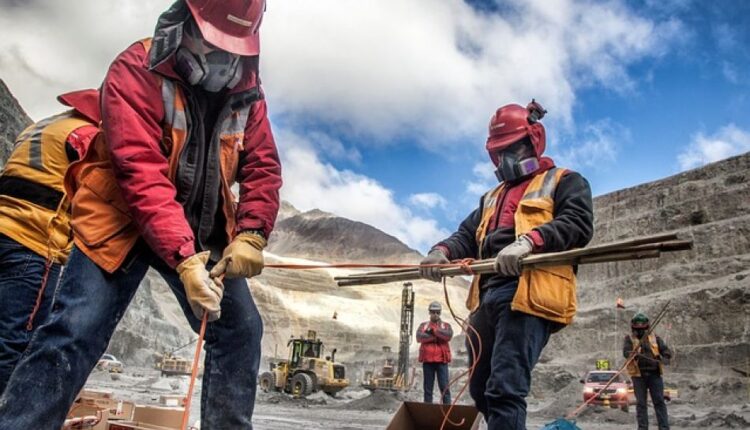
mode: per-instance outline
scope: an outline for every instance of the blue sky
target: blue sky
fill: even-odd
[[[493,185],[492,167],[483,149],[487,123],[495,108],[508,103],[526,104],[533,96],[547,108],[548,155],[587,176],[596,195],[654,180],[750,149],[750,1],[683,1],[485,0],[385,0],[373,2],[270,0],[262,29],[262,74],[285,173],[283,197],[302,210],[318,208],[377,226],[422,251],[454,229],[463,217],[476,206],[480,193]],[[117,2],[33,0],[24,3],[0,0],[0,24],[6,33],[0,44],[0,75],[35,120],[59,110],[53,95],[77,88],[98,86],[110,60],[132,41],[150,34],[159,12],[169,5],[169,0],[125,0]]]

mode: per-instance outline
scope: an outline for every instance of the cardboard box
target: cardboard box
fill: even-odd
[[[73,428],[84,430],[107,430],[108,424],[109,412],[108,410],[87,405],[77,403],[72,406],[70,411],[67,416],[66,421],[69,423],[77,418],[92,417],[99,418],[95,420],[89,420],[83,421],[83,424],[78,424]]]
[[[133,402],[120,400],[115,403],[114,407],[109,409],[110,414],[109,417],[110,421],[115,420],[124,420],[128,421],[132,420],[134,412],[136,406]]]
[[[158,426],[151,424],[139,422],[131,421],[116,421],[109,424],[108,430],[175,430],[180,427],[175,427],[173,428]]]
[[[90,407],[105,409],[109,410],[110,414],[110,420],[131,420],[135,409],[135,405],[133,402],[118,400],[103,398],[94,398],[80,397],[76,403],[77,404],[84,405]]]
[[[180,407],[145,406],[138,405],[137,404],[131,421],[137,422],[170,428],[178,429],[182,424],[182,419],[184,408]]]
[[[83,389],[79,394],[78,398],[92,398],[113,399],[113,392],[109,391],[95,390],[87,389]]]
[[[184,407],[186,400],[185,396],[181,395],[161,395],[159,399],[160,405],[171,407]]]
[[[117,403],[114,399],[109,398],[93,397],[80,397],[75,403],[92,407],[96,407],[106,409],[111,409],[116,407]]]
[[[442,405],[416,402],[404,402],[399,408],[386,428],[386,430],[439,430],[443,420],[443,413],[441,410]],[[481,419],[479,412],[475,407],[463,405],[455,405],[452,410],[450,416],[451,422],[458,423],[464,422],[461,426],[456,426],[446,422],[445,430],[478,430]]]

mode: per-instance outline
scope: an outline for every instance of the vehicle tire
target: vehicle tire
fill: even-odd
[[[265,372],[260,375],[259,380],[259,388],[264,392],[276,391],[276,386],[275,382],[276,382],[275,374],[271,372]]]
[[[309,395],[312,391],[313,387],[313,383],[312,378],[307,374],[303,373],[299,373],[294,375],[291,382],[292,395],[296,397],[303,397]]]

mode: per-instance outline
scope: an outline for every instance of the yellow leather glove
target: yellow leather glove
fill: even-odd
[[[244,232],[237,235],[231,243],[225,248],[222,258],[210,272],[211,278],[216,278],[223,274],[229,278],[250,278],[261,273],[264,263],[262,251],[268,242],[261,236],[250,232]]]
[[[223,284],[219,280],[211,279],[206,266],[210,256],[210,251],[206,251],[194,255],[186,259],[178,265],[176,269],[184,286],[189,303],[194,314],[198,319],[202,319],[204,311],[208,312],[208,321],[214,321],[220,318],[221,314],[220,302],[223,296]]]

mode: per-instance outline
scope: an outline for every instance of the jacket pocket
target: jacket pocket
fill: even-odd
[[[574,316],[576,311],[576,289],[575,276],[571,266],[551,266],[549,267],[543,267],[530,271],[529,288],[529,301],[532,308],[540,312],[553,317],[564,318],[570,318]]]
[[[113,172],[109,169],[97,167],[83,178],[81,186],[74,196],[71,205],[71,225],[76,234],[83,243],[92,248],[98,247],[123,231],[132,223],[132,219],[128,212],[127,206],[116,183]]]
[[[539,198],[535,199],[528,199],[519,201],[519,208],[516,210],[514,218],[517,235],[521,235],[529,232],[534,228],[544,224],[553,219],[554,203],[548,198]]]

